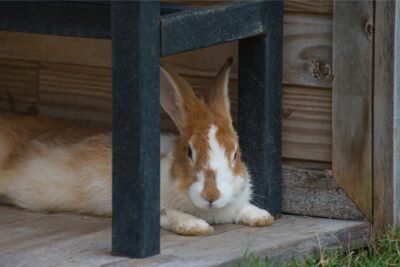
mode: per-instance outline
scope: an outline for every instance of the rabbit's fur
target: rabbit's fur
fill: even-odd
[[[166,66],[160,69],[161,93],[161,104],[175,123],[180,133],[178,136],[161,135],[161,227],[183,235],[203,235],[211,233],[213,229],[208,223],[241,223],[251,226],[264,226],[273,223],[273,218],[268,212],[250,204],[251,194],[251,186],[250,177],[246,167],[241,160],[237,136],[232,124],[229,108],[228,88],[229,72],[232,61],[230,58],[220,72],[206,102],[197,98],[189,84],[170,68]],[[17,206],[31,210],[51,212],[67,211],[105,216],[111,216],[111,133],[72,129],[52,120],[39,117],[11,116],[2,116],[0,122],[0,197]]]

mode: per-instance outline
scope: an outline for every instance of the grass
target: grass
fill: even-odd
[[[371,240],[370,244],[367,248],[354,251],[346,251],[343,249],[339,249],[331,251],[321,250],[319,257],[310,257],[303,261],[295,260],[283,264],[284,267],[307,267],[311,266],[324,267],[338,267],[342,266],[351,267],[364,267],[368,266],[375,267],[400,266],[400,228],[396,229],[391,229],[384,233],[376,236]],[[263,260],[259,258],[249,256],[251,257],[244,257],[239,264],[239,267],[269,267],[274,266],[267,260]]]

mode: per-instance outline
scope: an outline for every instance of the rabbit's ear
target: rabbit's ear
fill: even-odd
[[[233,58],[229,57],[219,72],[217,76],[216,82],[214,86],[210,90],[208,100],[209,107],[215,112],[216,112],[225,118],[230,122],[232,121],[230,110],[229,90],[228,88],[230,71],[232,66]]]
[[[188,115],[189,117],[199,105],[199,101],[196,97],[190,85],[186,81],[173,71],[170,67],[163,65],[160,69],[160,99],[161,105],[166,112],[174,122],[180,132],[184,125],[185,119]]]

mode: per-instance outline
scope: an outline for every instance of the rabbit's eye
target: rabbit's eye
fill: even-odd
[[[192,150],[190,146],[188,146],[187,150],[187,154],[188,158],[191,158],[189,159],[193,160],[193,154]]]
[[[237,156],[237,152],[235,152],[233,156],[233,161],[236,161]]]

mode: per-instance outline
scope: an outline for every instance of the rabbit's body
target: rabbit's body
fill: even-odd
[[[52,212],[69,211],[99,215],[111,215],[111,135],[106,133],[68,128],[57,122],[49,119],[20,116],[0,117],[0,195],[12,204],[31,210]]]
[[[208,223],[241,223],[252,226],[264,226],[272,223],[273,217],[266,211],[251,204],[251,179],[246,167],[241,160],[236,133],[232,127],[227,90],[228,77],[231,62],[228,61],[218,76],[216,85],[208,103],[198,99],[184,80],[170,70],[161,69],[161,104],[177,126],[180,133],[178,136],[161,135],[160,158],[161,207],[161,227],[185,235],[203,235],[214,231]],[[111,167],[111,133],[69,128],[57,122],[46,118],[13,116],[0,118],[0,198],[19,207],[37,211],[56,212],[66,211],[104,216],[110,216],[112,212],[111,197],[112,188]]]

